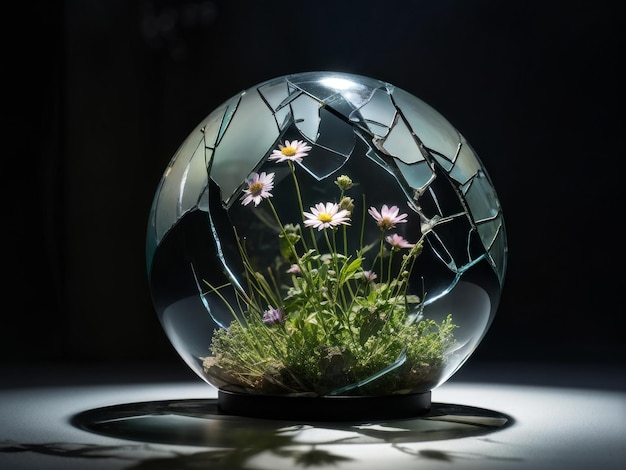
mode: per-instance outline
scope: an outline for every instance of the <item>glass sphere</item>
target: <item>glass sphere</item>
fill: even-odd
[[[417,97],[384,81],[347,73],[308,71],[267,80],[230,98],[199,123],[182,143],[165,170],[151,207],[147,235],[147,271],[155,309],[167,336],[178,353],[201,379],[223,391],[277,396],[387,396],[429,392],[450,378],[474,351],[492,323],[499,302],[506,270],[507,244],[502,211],[490,177],[470,144],[442,115]]]

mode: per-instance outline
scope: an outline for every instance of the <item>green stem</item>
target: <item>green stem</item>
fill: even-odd
[[[359,246],[359,251],[361,252],[364,248],[364,235],[365,229],[366,211],[366,198],[364,193],[362,196],[362,211],[360,235]]]
[[[302,275],[305,279],[308,289],[314,288],[313,278],[311,277],[308,269],[302,264],[301,259],[298,255],[296,251],[295,247],[288,237],[275,208],[272,202],[268,198],[268,203],[278,224],[282,234],[289,244],[289,248],[293,256],[294,257]],[[319,292],[315,289],[313,289],[313,298],[314,296],[319,303],[324,299],[319,295]]]
[[[381,277],[381,281],[386,282],[390,281],[388,279],[384,279],[384,262],[383,264],[384,258],[383,254],[384,244],[384,231],[381,230],[381,235],[380,240],[378,257],[380,258],[380,269],[379,269]]]
[[[343,254],[347,256],[348,251],[347,230],[347,225],[343,225],[342,227],[343,243]],[[341,202],[345,196],[345,192],[342,188],[340,195],[339,201]]]
[[[389,256],[387,270],[387,282],[391,284],[392,274],[392,263],[394,251],[393,246],[389,252]]]
[[[418,248],[420,244],[422,244],[425,237],[423,234],[417,242],[416,242],[414,247],[412,247],[408,254],[403,260],[399,272],[400,274],[405,271],[411,273],[415,262],[417,257],[414,252]],[[402,290],[406,291],[406,286],[408,282],[403,284]],[[398,294],[400,294],[400,288],[402,287],[398,286]]]
[[[213,285],[209,283],[206,280],[204,281],[214,294],[216,294],[230,312],[231,314],[243,328],[245,326],[241,322],[241,320],[224,296],[218,290],[232,284],[228,283],[218,287],[214,287]]]
[[[237,236],[238,247],[244,264],[246,278],[252,292],[241,296],[246,300],[249,310],[255,303],[254,294],[255,292],[267,303],[279,306],[278,304],[280,295],[278,291],[273,291],[267,283],[264,278],[257,277],[257,274],[238,235]]]
[[[295,172],[295,168],[292,161],[288,160],[287,162],[293,179],[297,197],[297,200],[301,216],[302,218],[304,211],[301,193],[298,180]],[[310,234],[312,239],[313,245],[317,251],[317,246],[313,230],[314,229],[310,228]],[[305,251],[308,251],[308,247],[304,236],[301,238]]]

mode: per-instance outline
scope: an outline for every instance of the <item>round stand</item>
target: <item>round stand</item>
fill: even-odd
[[[324,421],[364,421],[408,418],[420,416],[429,412],[431,407],[431,392],[402,395],[402,394],[382,396],[346,396],[296,397],[272,395],[257,395],[220,390],[218,392],[218,409],[225,414],[257,418],[291,420]]]

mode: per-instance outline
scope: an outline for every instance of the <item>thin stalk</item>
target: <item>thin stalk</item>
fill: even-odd
[[[244,326],[236,313],[224,296],[218,290],[232,284],[228,283],[218,287],[214,287],[213,285],[209,283],[205,280],[205,284],[216,294],[225,305],[232,315],[239,323],[242,327]]]
[[[391,284],[392,272],[392,265],[394,250],[393,246],[389,252],[389,256],[387,270],[387,282]]]
[[[304,211],[301,193],[298,180],[295,172],[295,168],[293,162],[289,160],[287,162],[293,179],[297,197],[300,212],[301,216],[304,212]],[[313,245],[317,251],[316,239],[315,241],[314,233],[312,228],[310,228],[310,232],[313,244]],[[308,248],[304,235],[301,239],[306,252]]]
[[[380,258],[380,267],[379,271],[381,275],[381,281],[385,282],[389,282],[389,279],[384,279],[384,258],[383,254],[384,244],[384,231],[381,230],[381,235],[380,240],[378,257]]]

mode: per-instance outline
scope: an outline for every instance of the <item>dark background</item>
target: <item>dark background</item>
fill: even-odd
[[[623,193],[624,126],[622,97],[625,23],[619,1],[495,1],[465,0],[357,2],[333,1],[174,0],[28,1],[5,15],[5,30],[15,22],[6,40],[3,73],[5,79],[4,126],[3,303],[0,330],[0,363],[21,365],[72,362],[177,364],[185,368],[163,333],[151,303],[145,267],[145,236],[149,210],[159,179],[178,146],[205,115],[234,94],[267,79],[289,73],[316,70],[346,71],[385,80],[418,96],[443,114],[472,143],[492,178],[503,206],[509,244],[509,264],[502,299],[493,325],[471,360],[579,364],[624,364],[624,270]]]

